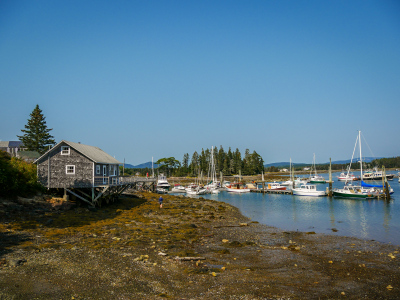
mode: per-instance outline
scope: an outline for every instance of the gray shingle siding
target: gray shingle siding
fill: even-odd
[[[59,149],[55,149],[50,155],[49,159],[44,159],[38,166],[38,179],[45,187],[56,188],[85,187],[91,187],[93,182],[93,162],[88,159],[72,148],[70,148],[70,155],[61,155],[61,146]],[[75,167],[75,174],[67,174],[66,169],[68,165]],[[50,161],[50,184],[48,185],[48,180],[49,170],[48,165]]]
[[[119,174],[119,162],[100,149],[96,147],[62,141],[36,160],[38,167],[38,179],[45,187],[54,188],[83,188],[112,183],[112,176],[110,180],[110,165],[117,170],[115,177],[111,174],[115,179]],[[66,155],[62,154],[62,147],[69,146],[69,154]],[[67,166],[74,166],[74,174],[67,174]],[[100,174],[96,174],[96,166],[100,165]]]

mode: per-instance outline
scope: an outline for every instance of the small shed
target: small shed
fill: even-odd
[[[92,204],[108,190],[111,191],[110,187],[116,187],[120,186],[119,173],[119,168],[120,162],[99,148],[96,147],[63,140],[50,149],[36,160],[37,168],[38,181],[48,188],[61,188],[70,193]],[[93,195],[88,199],[88,191],[84,189],[91,189]]]

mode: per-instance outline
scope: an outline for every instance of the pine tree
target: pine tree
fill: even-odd
[[[35,108],[30,115],[30,119],[28,119],[28,122],[24,129],[20,130],[24,133],[22,136],[17,136],[23,144],[27,149],[29,151],[36,151],[42,154],[47,150],[49,145],[54,145],[55,141],[53,136],[48,133],[53,129],[48,129],[46,123],[45,118],[42,113],[42,109],[41,111],[38,104]]]

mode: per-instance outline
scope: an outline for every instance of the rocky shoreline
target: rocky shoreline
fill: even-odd
[[[159,195],[148,193],[126,195],[117,202],[92,211],[61,200],[24,199],[16,201],[0,200],[0,299],[273,299],[400,299],[400,270],[399,255],[400,247],[371,241],[305,232],[287,232],[253,222],[242,215],[236,208],[224,203],[210,200],[187,198],[182,196],[164,195],[164,206],[160,210],[157,199]]]

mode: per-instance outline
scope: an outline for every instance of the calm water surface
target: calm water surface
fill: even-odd
[[[244,215],[258,222],[290,231],[311,231],[330,234],[355,237],[400,245],[400,184],[397,177],[393,181],[389,181],[390,186],[395,190],[390,201],[373,199],[365,200],[322,197],[313,197],[271,194],[250,193],[240,194],[221,192],[216,195],[212,194],[203,196],[206,198],[226,202],[240,209]],[[333,173],[334,187],[342,187],[344,182],[337,182],[338,173]],[[325,190],[328,184],[317,184],[317,190]],[[327,179],[329,174],[323,174]]]

